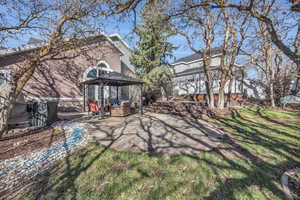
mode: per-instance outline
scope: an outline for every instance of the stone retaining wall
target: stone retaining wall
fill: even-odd
[[[215,117],[215,114],[211,111],[208,108],[205,104],[200,102],[186,101],[159,101],[161,102],[156,102],[146,108],[146,111],[157,113],[170,114],[178,115],[183,116],[188,116],[196,118],[203,118],[203,116]]]

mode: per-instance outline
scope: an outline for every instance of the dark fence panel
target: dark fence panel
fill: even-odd
[[[31,125],[35,127],[39,127],[46,126],[47,124],[48,111],[48,107],[47,102],[34,102],[30,104],[28,104],[29,110],[31,114]]]
[[[55,102],[34,102],[30,104],[28,104],[28,110],[31,114],[31,125],[35,127],[42,127],[50,124],[53,122],[57,119],[57,103]]]

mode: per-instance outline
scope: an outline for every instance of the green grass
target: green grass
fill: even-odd
[[[67,158],[57,163],[53,169],[38,177],[30,192],[26,195],[26,199],[35,199],[42,196],[46,199],[134,199],[150,200],[155,199],[242,199],[284,199],[280,186],[280,176],[285,170],[300,166],[300,112],[283,112],[271,110],[261,110],[253,108],[251,109],[243,109],[236,113],[233,117],[220,119],[215,122],[222,126],[228,136],[221,148],[211,152],[202,152],[192,155],[160,156],[152,156],[142,153],[129,153],[112,150],[95,143],[75,152]]]

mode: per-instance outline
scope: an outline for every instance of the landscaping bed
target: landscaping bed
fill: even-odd
[[[53,127],[38,133],[33,134],[8,140],[1,141],[1,145],[5,145],[1,149],[0,172],[0,199],[14,199],[16,198],[11,196],[20,190],[18,188],[25,184],[26,185],[32,178],[50,168],[57,161],[67,156],[76,149],[85,144],[86,140],[84,133],[84,129],[75,123],[69,122],[60,122],[53,125]]]
[[[42,148],[48,147],[49,146],[53,143],[59,140],[62,140],[65,136],[62,130],[51,128],[47,128],[49,129],[39,131],[39,132],[34,133],[25,135],[19,135],[18,137],[8,138],[0,141],[0,147],[1,145],[0,154],[0,160],[2,160],[12,158],[21,155],[27,154],[27,153],[36,151]]]

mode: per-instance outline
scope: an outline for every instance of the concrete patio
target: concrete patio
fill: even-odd
[[[122,151],[135,152],[147,152],[150,154],[189,154],[201,151],[209,151],[218,146],[222,140],[223,134],[216,125],[214,125],[202,120],[194,120],[183,117],[164,114],[147,113],[143,115],[136,114],[126,117],[113,117],[104,119],[92,118],[93,119],[80,120],[81,126],[85,128],[89,139],[89,141],[95,141],[114,149]]]

